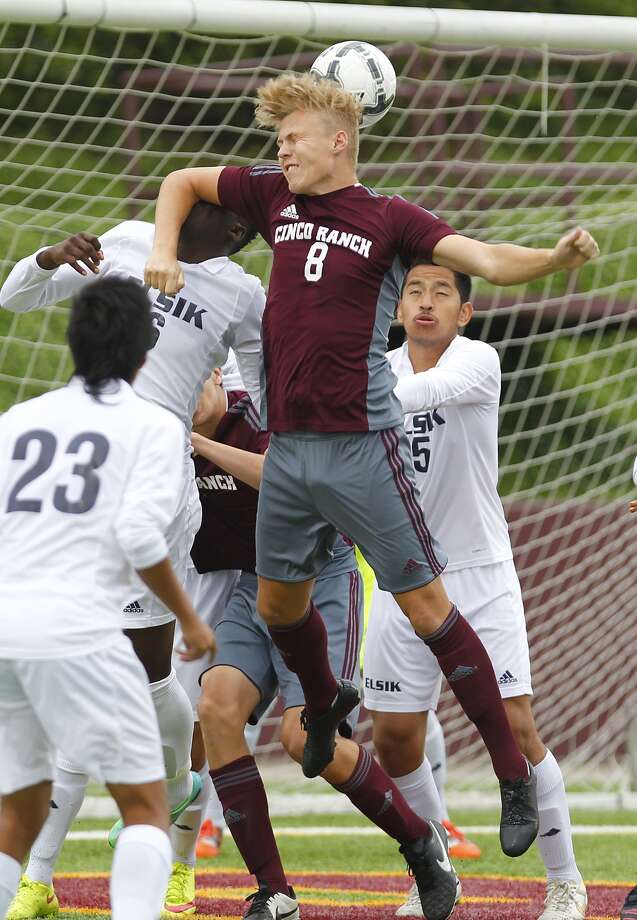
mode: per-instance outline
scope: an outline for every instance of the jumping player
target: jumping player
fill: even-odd
[[[470,277],[435,265],[414,263],[406,275],[397,315],[405,328],[406,342],[387,356],[398,381],[395,391],[407,412],[405,424],[411,446],[422,509],[448,551],[448,564],[443,577],[447,591],[460,602],[469,622],[485,645],[495,671],[507,715],[519,747],[535,769],[540,826],[537,843],[547,870],[547,896],[540,920],[584,920],[587,894],[575,860],[568,804],[561,769],[538,735],[531,707],[531,671],[522,598],[502,504],[498,492],[498,417],[501,375],[498,355],[493,346],[461,336],[472,315]],[[437,708],[441,679],[439,663],[412,631],[390,593],[376,590],[372,602],[365,654],[365,705],[372,711],[375,744],[380,760],[416,813],[442,818],[442,808],[430,766],[423,754],[427,715]],[[409,902],[397,914],[423,916],[415,889]]]
[[[213,647],[213,632],[198,619],[170,564],[164,532],[173,518],[182,486],[183,468],[174,462],[182,447],[182,428],[172,414],[137,397],[130,386],[151,344],[152,327],[148,299],[138,283],[109,278],[79,293],[71,311],[68,335],[76,374],[67,386],[9,409],[0,420],[0,534],[3,550],[0,566],[0,739],[3,754],[0,766],[0,917],[4,917],[20,880],[21,863],[48,814],[55,748],[106,784],[119,806],[125,825],[113,863],[111,886],[112,917],[116,920],[157,920],[171,863],[164,767],[157,722],[143,669],[121,627],[121,605],[132,585],[133,568],[180,620],[189,657],[197,657]],[[49,913],[57,911],[57,899],[51,898]],[[159,475],[163,489],[154,488]]]
[[[398,197],[379,196],[356,181],[359,102],[331,81],[286,72],[258,89],[257,122],[278,130],[279,165],[187,169],[171,174],[163,181],[157,205],[155,243],[145,273],[146,282],[169,294],[184,285],[176,251],[180,225],[196,200],[210,200],[250,217],[275,253],[262,332],[264,385],[261,421],[273,433],[264,469],[257,526],[258,609],[288,667],[297,674],[305,693],[307,737],[302,768],[307,776],[319,775],[332,760],[336,727],[358,701],[357,689],[336,680],[329,667],[325,629],[311,596],[314,579],[326,561],[337,530],[349,534],[374,568],[379,586],[393,593],[416,632],[437,658],[463,708],[483,736],[503,791],[501,838],[506,853],[517,856],[529,847],[537,832],[534,780],[511,732],[488,655],[474,631],[449,600],[439,577],[447,560],[429,531],[417,500],[412,463],[399,402],[393,395],[394,377],[385,358],[386,339],[406,265],[419,256],[506,286],[583,264],[598,252],[595,242],[583,229],[566,234],[553,250],[535,250],[509,244],[489,245],[460,236],[433,214]],[[432,837],[423,861],[443,885],[440,844]],[[448,914],[452,911],[456,892],[446,883]]]
[[[204,523],[192,551],[201,566],[214,557],[220,534],[227,553],[234,547],[243,548],[240,556],[233,557],[244,568],[238,587],[216,627],[219,650],[212,669],[203,675],[199,712],[214,783],[223,806],[229,828],[250,872],[255,875],[260,889],[250,898],[246,916],[256,920],[271,920],[282,915],[298,918],[297,900],[287,881],[269,819],[265,790],[244,737],[245,723],[257,721],[280,692],[285,706],[281,729],[282,742],[289,755],[300,762],[305,740],[299,717],[304,697],[298,678],[287,670],[256,609],[255,545],[256,491],[260,485],[267,441],[258,429],[258,416],[244,394],[230,393],[227,400],[233,405],[219,424],[212,413],[192,436],[199,464],[205,456],[208,462],[203,480],[229,479],[238,487],[241,480],[251,484],[253,499],[251,519],[245,514],[231,516],[234,533],[222,522],[229,509],[219,517],[212,510],[221,503],[214,489],[208,503],[202,498]],[[370,755],[349,739],[356,721],[351,718],[341,725],[334,758],[322,776],[348,797],[358,809],[405,848],[417,850],[430,825],[424,820],[417,820],[396,787]],[[312,597],[325,616],[330,662],[335,673],[358,682],[362,605],[362,585],[353,548],[340,536],[334,546],[334,556],[317,577]],[[438,916],[428,893],[424,900],[428,916]],[[187,663],[186,667],[196,671],[198,663]],[[213,439],[199,436],[206,431]],[[443,834],[440,824],[435,833]]]
[[[224,364],[231,344],[235,349],[249,391],[259,394],[260,321],[266,299],[259,279],[246,273],[229,258],[254,236],[254,229],[231,212],[203,202],[191,209],[180,233],[178,253],[187,281],[180,297],[173,299],[150,289],[154,344],[134,384],[136,394],[171,411],[182,423],[183,452],[174,461],[183,465],[182,493],[167,535],[170,558],[182,584],[192,543],[200,522],[200,507],[190,452],[189,435],[192,415],[199,393],[212,367]],[[18,262],[0,290],[0,304],[16,312],[26,312],[60,300],[88,287],[98,275],[131,277],[143,285],[143,268],[152,246],[153,224],[128,220],[97,238],[83,232]],[[190,752],[193,726],[191,705],[171,666],[175,616],[160,600],[147,593],[130,598],[124,608],[122,624],[147,672],[162,737],[168,783],[169,802],[173,819],[200,791],[200,777],[190,771]],[[56,806],[31,854],[26,876],[41,886],[30,891],[21,887],[18,904],[11,905],[19,917],[35,916],[41,905],[43,886],[50,887],[54,863],[69,826],[82,802],[88,778],[75,764],[60,760],[53,796]]]

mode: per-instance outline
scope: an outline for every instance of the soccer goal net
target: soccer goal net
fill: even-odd
[[[269,161],[277,156],[272,134],[253,125],[253,101],[258,85],[284,69],[307,70],[320,50],[340,38],[368,39],[382,46],[398,73],[398,92],[390,113],[362,136],[360,178],[379,192],[402,195],[437,212],[462,232],[481,240],[548,246],[567,230],[581,224],[597,236],[602,256],[580,271],[501,290],[478,280],[470,335],[490,341],[500,352],[503,370],[500,444],[501,484],[525,598],[534,669],[536,717],[544,738],[566,764],[608,784],[622,781],[627,729],[636,703],[637,523],[628,513],[632,461],[637,449],[637,145],[634,108],[637,97],[637,53],[622,49],[621,35],[636,29],[637,20],[617,21],[605,40],[606,17],[578,17],[578,46],[560,18],[542,17],[542,37],[532,32],[538,19],[517,14],[467,14],[419,36],[417,11],[410,39],[394,26],[406,20],[393,8],[377,7],[365,14],[348,4],[323,33],[318,17],[311,35],[289,34],[285,10],[318,8],[322,4],[231,3],[223,14],[223,28],[190,22],[183,3],[111,3],[1,0],[0,5],[0,256],[3,278],[17,259],[80,230],[101,232],[130,217],[151,221],[160,178],[178,167]],[[0,310],[0,409],[65,381],[71,369],[64,343],[65,303],[21,317]],[[440,711],[451,762],[472,775],[486,765],[480,743],[447,694]],[[271,256],[258,240],[240,258],[246,268],[267,280]],[[277,749],[274,717],[261,733],[260,750]],[[276,25],[276,34],[257,34],[249,9]],[[369,720],[364,715],[360,732],[369,741]]]

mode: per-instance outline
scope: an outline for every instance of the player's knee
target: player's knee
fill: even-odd
[[[209,739],[223,743],[223,740],[242,734],[245,726],[245,721],[237,703],[230,699],[224,693],[219,694],[215,692],[215,682],[209,682],[198,704],[198,715],[207,743]]]

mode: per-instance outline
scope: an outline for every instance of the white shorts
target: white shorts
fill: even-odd
[[[126,636],[120,635],[116,642],[100,650],[78,657],[45,660],[1,659],[0,665],[0,795],[7,795],[54,777],[54,756],[57,748],[60,756],[101,782],[134,785],[162,780],[166,775],[155,709],[150,696],[146,674]]]
[[[184,456],[184,481],[176,515],[165,535],[167,540],[170,560],[181,584],[185,582],[187,570],[190,564],[190,551],[201,524],[201,506],[196,482],[193,462],[189,454]],[[174,614],[149,590],[142,585],[139,595],[134,598],[124,607],[122,628],[129,629],[155,627],[175,620]],[[161,489],[161,482],[156,486]]]
[[[201,619],[214,629],[220,620],[228,604],[241,575],[240,570],[224,570],[201,574],[191,565],[186,572],[185,589]],[[197,707],[201,692],[199,676],[212,665],[213,657],[210,653],[194,661],[184,662],[173,651],[173,665],[181,684],[188,694],[196,721],[198,720]],[[183,643],[179,624],[176,624],[174,649],[179,649]]]
[[[532,695],[530,659],[521,589],[513,561],[507,561],[444,573],[442,577],[448,595],[479,636],[489,654],[503,698]],[[389,712],[417,712],[437,709],[442,675],[436,658],[415,632],[391,594],[380,590],[375,585],[371,605],[364,661],[364,704],[370,710]]]

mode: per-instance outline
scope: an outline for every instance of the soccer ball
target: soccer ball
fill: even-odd
[[[334,80],[344,89],[352,93],[362,102],[364,106],[360,124],[362,128],[367,128],[380,120],[393,103],[396,89],[396,74],[388,57],[379,49],[373,45],[362,41],[345,41],[330,46],[317,57],[310,70],[313,75]]]

